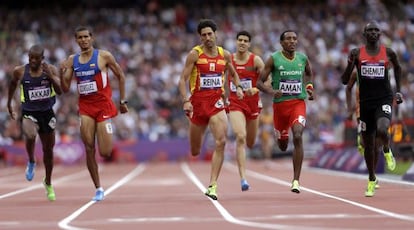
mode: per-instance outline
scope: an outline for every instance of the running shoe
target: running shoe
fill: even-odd
[[[242,179],[241,182],[241,190],[244,191],[248,191],[250,186],[247,181],[246,179]]]
[[[47,185],[45,181],[45,177],[43,180],[43,184],[45,188],[47,197],[49,201],[55,201],[56,199],[56,197],[53,186],[51,185]]]
[[[365,192],[365,196],[368,197],[373,197],[375,193],[375,191],[376,181],[368,181],[367,188]]]
[[[216,188],[217,190],[217,184],[212,184],[214,185],[210,185],[205,193],[205,195],[209,197],[214,200],[215,200],[219,199],[217,197]]]
[[[360,155],[363,156],[364,156],[364,151],[365,151],[364,147],[361,142],[361,138],[359,134],[357,137],[357,149]]]
[[[380,187],[378,179],[376,179],[375,182],[375,189],[379,189]]]
[[[28,162],[27,165],[25,172],[26,179],[29,181],[31,181],[33,179],[35,171],[36,163],[34,162]]]
[[[385,153],[384,152],[384,157],[386,162],[387,168],[391,171],[395,170],[396,166],[396,162],[392,152],[390,148],[389,151]]]
[[[292,182],[291,191],[295,193],[300,193],[300,189],[299,182],[298,180],[293,180]]]
[[[98,188],[96,191],[95,196],[91,199],[94,201],[102,201],[104,198],[104,190],[102,188]]]

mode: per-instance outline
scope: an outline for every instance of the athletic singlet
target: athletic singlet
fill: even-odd
[[[386,47],[381,44],[378,54],[374,56],[370,56],[366,51],[366,46],[359,47],[359,55],[358,72],[357,76],[359,88],[359,96],[360,102],[367,102],[383,98],[387,98],[392,97],[393,93],[391,87],[389,77],[389,61],[386,52]]]
[[[197,50],[199,57],[192,70],[189,81],[189,85],[191,94],[198,97],[209,97],[213,95],[222,94],[224,85],[224,73],[226,66],[226,62],[224,58],[224,51],[222,47],[217,47],[218,51],[218,55],[215,57],[210,57],[205,54],[201,46],[197,46],[192,49]]]
[[[47,77],[45,73],[38,77],[32,77],[30,74],[29,64],[25,65],[25,69],[22,80],[20,86],[20,98],[22,105],[22,110],[29,111],[42,111],[40,112],[46,111],[52,109],[52,108],[56,101],[56,94],[53,87],[51,80]]]
[[[280,102],[288,100],[297,99],[304,99],[307,97],[304,85],[306,83],[302,81],[304,73],[307,60],[307,56],[304,54],[299,52],[295,52],[295,56],[293,60],[286,58],[281,51],[278,51],[272,54],[274,67],[272,73],[272,83],[273,89],[282,91],[282,96],[279,98],[274,98],[272,102]]]
[[[79,60],[80,55],[78,54],[75,55],[73,61],[73,69],[77,82],[77,86],[79,94],[79,101],[93,101],[112,100],[112,92],[108,76],[108,72],[103,72],[99,69],[98,62],[98,58],[99,50],[93,49],[93,54],[89,61],[85,63],[80,63]]]
[[[244,90],[251,88],[256,87],[256,83],[258,78],[259,78],[259,74],[256,69],[254,65],[254,60],[255,56],[252,52],[249,56],[248,61],[244,64],[237,64],[234,59],[234,54],[232,54],[232,63],[235,69],[239,76],[241,84]],[[230,98],[238,99],[237,98],[236,91],[236,87],[231,80],[231,75],[229,75],[229,82],[230,92],[231,90]],[[244,97],[244,98],[249,100],[254,99],[258,100],[260,94],[256,94],[250,97]]]

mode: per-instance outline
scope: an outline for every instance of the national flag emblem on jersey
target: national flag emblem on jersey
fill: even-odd
[[[95,68],[95,63],[91,63],[93,64],[90,64],[90,68]]]

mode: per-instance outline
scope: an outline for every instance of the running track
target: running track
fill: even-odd
[[[48,202],[41,182],[44,174],[44,166],[38,165],[33,182],[27,182],[24,177],[24,167],[0,167],[0,229],[72,229],[76,230],[91,229],[162,229],[199,230],[223,229],[227,230],[260,229],[386,229],[414,229],[414,183],[395,181],[378,176],[381,187],[373,198],[363,197],[366,184],[366,176],[309,168],[304,164],[301,180],[302,191],[299,195],[289,191],[292,172],[291,159],[274,160],[267,166],[261,161],[248,161],[247,179],[251,185],[251,190],[241,193],[237,169],[234,162],[225,162],[219,181],[218,193],[219,201],[212,201],[203,194],[208,183],[210,168],[209,162],[150,162],[142,164],[104,164],[100,166],[102,183],[106,191],[105,201],[95,203],[90,200],[95,191],[85,165],[68,166],[56,165],[54,172],[53,181],[57,198],[55,202]]]

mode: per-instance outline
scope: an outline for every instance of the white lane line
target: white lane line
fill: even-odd
[[[261,223],[249,221],[238,219],[233,216],[220,204],[218,200],[212,200],[206,196],[206,199],[209,199],[213,204],[226,221],[234,224],[252,227],[256,228],[269,229],[279,229],[277,230],[293,229],[297,230],[298,229],[309,230],[316,229],[320,230],[325,228],[313,228],[304,226],[300,226],[296,225],[295,226],[285,225],[266,223]],[[189,179],[190,179],[203,193],[206,189],[196,175],[192,172],[187,163],[181,163],[181,167],[184,172]],[[324,229],[329,229],[328,227]]]
[[[0,195],[0,199],[2,199],[20,194],[34,190],[41,188],[43,188],[43,184],[41,183],[39,184],[33,185],[22,189],[16,190],[15,191]],[[56,179],[53,180],[53,185],[58,184],[65,181],[70,180],[76,179],[81,177],[87,175],[87,171],[85,170],[83,170],[83,171]]]
[[[409,221],[413,221],[414,223],[414,217],[412,216],[404,215],[388,211],[371,206],[356,202],[346,199],[325,193],[321,192],[301,186],[301,190],[303,190],[320,196],[325,197],[344,202],[345,203],[365,209],[374,212],[378,213],[385,216],[402,220]],[[291,184],[290,182],[271,177],[266,175],[249,170],[246,170],[247,174],[258,179],[285,186],[290,186]],[[237,166],[234,165],[226,162],[225,167],[232,167],[232,170],[236,170]],[[366,198],[369,199],[371,198]]]
[[[67,217],[62,220],[58,223],[58,226],[63,229],[78,230],[87,230],[87,228],[80,228],[69,225],[71,221],[75,219],[86,210],[91,206],[97,202],[92,200],[91,200],[80,208]],[[106,196],[131,180],[135,177],[143,172],[145,168],[145,164],[139,164],[138,166],[124,177],[118,181],[113,185],[105,191],[105,196]],[[99,202],[103,202],[105,201],[101,201]]]

